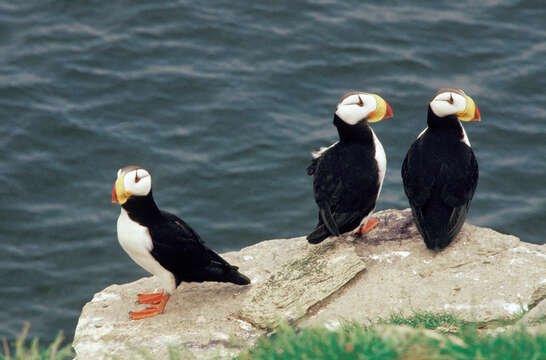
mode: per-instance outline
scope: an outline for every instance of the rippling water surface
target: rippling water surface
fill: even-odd
[[[387,1],[378,6],[355,1],[196,2],[92,1],[40,1],[0,1],[0,181],[1,291],[0,334],[12,339],[24,320],[31,320],[31,333],[50,341],[60,328],[71,337],[82,306],[104,287],[137,279],[146,273],[133,263],[118,245],[114,230],[119,208],[109,202],[117,168],[136,163],[150,170],[154,177],[154,194],[159,206],[183,217],[217,251],[235,250],[265,239],[298,236],[310,231],[317,218],[310,179],[305,173],[311,150],[332,143],[337,134],[331,122],[337,100],[347,91],[357,89],[380,93],[393,106],[395,117],[373,125],[387,152],[388,170],[378,209],[408,207],[401,185],[400,166],[408,147],[425,125],[427,100],[441,87],[459,87],[472,96],[481,110],[483,122],[465,125],[480,165],[480,180],[468,221],[544,244],[545,223],[546,117],[546,4],[542,1]]]

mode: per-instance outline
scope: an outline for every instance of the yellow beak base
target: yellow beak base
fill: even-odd
[[[130,195],[125,191],[124,186],[124,176],[122,175],[116,180],[115,184],[115,188],[117,200],[120,205],[123,205],[127,200]]]
[[[481,116],[478,108],[475,104],[474,102],[469,96],[465,95],[466,101],[466,106],[464,110],[464,111],[457,112],[457,118],[461,121],[479,121],[481,120]]]
[[[376,94],[372,94],[376,101],[376,110],[369,114],[367,121],[371,123],[380,121],[384,119],[389,118],[393,116],[392,110],[389,104],[382,98]]]

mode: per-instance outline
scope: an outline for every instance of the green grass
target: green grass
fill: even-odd
[[[535,360],[546,359],[546,334],[532,335],[522,327],[515,330],[494,335],[480,335],[476,333],[475,329],[470,328],[462,329],[459,337],[464,342],[464,346],[459,345],[449,342],[442,348],[438,350],[438,354],[447,359],[485,359],[489,360],[520,359],[531,359]]]
[[[435,314],[431,312],[423,312],[421,313],[415,313],[410,316],[404,316],[401,314],[391,314],[387,321],[383,320],[378,323],[381,324],[407,325],[416,328],[436,329],[438,328],[454,331],[463,326],[469,325],[470,324],[458,318],[454,315],[450,313]]]
[[[256,345],[240,354],[237,360],[277,360],[300,359],[328,360],[377,359],[437,359],[448,360],[485,359],[489,360],[504,359],[530,359],[537,360],[546,359],[546,334],[531,334],[523,327],[497,334],[487,334],[479,331],[485,324],[467,323],[450,314],[417,313],[411,316],[392,315],[388,320],[384,320],[373,326],[349,325],[334,331],[321,328],[307,328],[298,331],[287,325],[283,325],[274,335],[260,339]],[[405,325],[415,329],[398,329],[393,325]],[[427,329],[436,329],[441,330],[434,333]]]
[[[62,333],[59,333],[55,340],[47,348],[41,347],[37,338],[32,339],[29,343],[27,341],[30,325],[26,322],[21,333],[13,344],[9,344],[5,338],[2,339],[2,350],[0,350],[0,360],[60,360],[71,359],[75,356],[71,349],[71,345],[61,346],[63,339]]]
[[[541,360],[546,359],[546,333],[533,334],[524,328],[515,326],[510,330],[494,334],[483,332],[484,327],[492,329],[499,324],[468,323],[449,313],[437,314],[424,312],[406,316],[394,314],[387,319],[370,326],[348,323],[333,332],[323,328],[313,328],[297,329],[287,324],[281,325],[273,335],[259,339],[256,345],[243,351],[236,359],[241,360],[290,360],[294,359],[333,360],[387,360],[394,359],[407,360],[428,359],[451,360],[489,360],[522,359]],[[11,347],[4,338],[3,348],[0,352],[0,360],[60,360],[71,359],[74,355],[69,344],[61,348],[62,338],[60,334],[53,343],[46,348],[40,347],[37,339],[27,342],[29,325],[26,324],[21,334]],[[193,358],[190,354],[175,348],[169,348],[169,360],[178,360]],[[133,348],[135,359],[156,360],[144,349]],[[513,324],[512,320],[508,319],[502,323]]]
[[[396,344],[390,339],[384,339],[374,330],[356,326],[347,327],[339,331],[331,332],[325,329],[307,329],[297,332],[289,326],[283,325],[277,333],[271,338],[262,338],[255,347],[243,352],[237,359],[310,359],[398,359],[399,353]]]

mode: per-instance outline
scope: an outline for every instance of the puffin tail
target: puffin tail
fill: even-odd
[[[312,244],[317,244],[321,242],[331,235],[324,225],[320,225],[312,232],[306,237],[307,241]]]
[[[213,260],[207,268],[209,276],[207,280],[212,281],[226,282],[230,282],[239,285],[247,285],[251,282],[249,278],[238,271],[238,267],[230,264],[224,259],[213,251],[209,249],[209,253]]]
[[[251,283],[251,281],[248,277],[241,273],[237,270],[237,267],[233,267],[233,268],[229,273],[226,280],[232,283],[239,285],[247,285]]]
[[[464,224],[468,207],[463,206],[458,208],[449,208],[443,213],[441,211],[435,211],[434,216],[417,218],[416,224],[421,234],[428,249],[442,249],[448,246],[458,234]]]
[[[238,271],[238,269],[236,266],[221,264],[214,262],[202,270],[204,270],[200,275],[198,280],[192,280],[201,282],[204,281],[209,281],[226,282],[233,283],[239,285],[247,285],[251,282],[249,278]]]

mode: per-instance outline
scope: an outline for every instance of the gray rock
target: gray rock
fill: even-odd
[[[367,271],[361,280],[346,289],[342,297],[324,307],[315,315],[305,320],[306,324],[314,321],[327,322],[337,317],[365,322],[374,321],[378,318],[386,318],[394,312],[409,315],[414,312],[428,311],[433,312],[451,312],[468,321],[487,321],[513,317],[527,309],[535,290],[546,282],[546,247],[521,242],[514,236],[501,234],[492,230],[467,224],[452,244],[442,251],[431,251],[427,250],[412,221],[409,210],[401,212],[383,212],[381,218],[384,227],[376,232],[372,232],[365,238],[354,240],[356,251],[366,263]],[[387,241],[395,237],[389,233],[393,229],[399,234],[396,241]],[[363,306],[359,309],[354,306],[359,303]]]
[[[301,241],[293,241],[282,248],[283,253],[276,258],[281,259],[282,267],[268,261],[268,267],[262,267],[263,273],[268,274],[267,278],[254,281],[238,314],[242,318],[260,328],[271,328],[277,326],[282,321],[295,321],[305,316],[308,310],[333,294],[365,269],[364,262],[356,255],[354,247],[342,242],[329,242],[322,246],[311,246]]]
[[[318,245],[308,245],[304,237],[265,241],[238,251],[223,254],[227,260],[240,266],[240,270],[251,278],[253,284],[243,287],[222,283],[182,284],[169,301],[165,313],[157,317],[136,321],[129,320],[128,312],[140,308],[135,302],[138,293],[155,291],[157,284],[152,276],[128,284],[111,286],[98,293],[83,309],[78,324],[73,345],[79,360],[109,358],[113,355],[121,359],[134,358],[139,350],[144,349],[155,358],[166,358],[169,345],[184,352],[185,359],[230,358],[283,320],[303,326],[317,325],[335,328],[344,320],[372,322],[396,312],[409,315],[416,311],[451,312],[469,321],[485,321],[512,317],[531,306],[544,303],[541,290],[546,283],[546,247],[521,242],[515,237],[467,224],[454,242],[441,252],[427,250],[412,221],[410,211],[387,210],[375,214],[381,225],[364,237],[344,236],[338,239],[330,238]]]
[[[531,297],[529,305],[529,312],[524,315],[518,322],[516,325],[523,325],[527,327],[532,326],[542,325],[546,325],[546,282],[543,282],[534,292]]]

